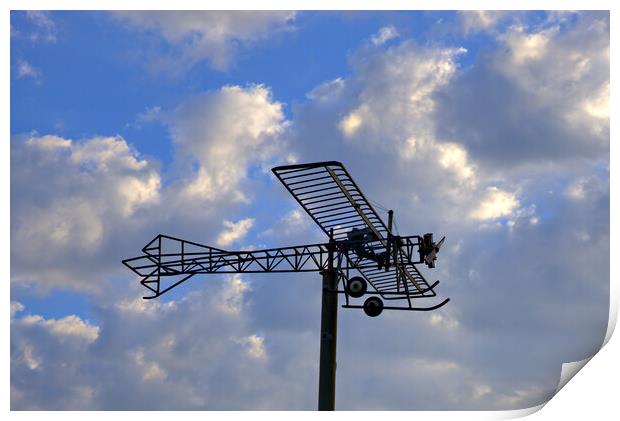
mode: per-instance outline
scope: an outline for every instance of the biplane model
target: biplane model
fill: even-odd
[[[422,264],[434,268],[438,252],[446,237],[435,243],[432,234],[402,236],[393,234],[393,212],[389,210],[387,225],[382,219],[340,162],[330,161],[274,167],[272,171],[299,204],[329,238],[329,242],[262,250],[242,251],[225,250],[160,234],[142,249],[143,256],[127,259],[122,262],[141,277],[141,284],[149,290],[148,299],[158,297],[196,275],[222,273],[305,272],[333,271],[336,277],[335,288],[332,292],[345,295],[344,308],[361,308],[368,316],[375,317],[387,310],[430,311],[445,305],[449,299],[431,305],[421,306],[414,305],[415,300],[436,298],[435,289],[439,281],[429,284],[416,265]],[[363,304],[354,304],[355,299],[368,295]],[[383,301],[395,304],[385,305]]]

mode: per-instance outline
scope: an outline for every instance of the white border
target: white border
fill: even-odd
[[[207,1],[187,0],[177,0],[173,2],[158,0],[106,0],[105,2],[92,0],[5,0],[8,9],[23,10],[60,10],[64,9],[73,10],[478,10],[482,9],[491,10],[608,10],[612,9],[613,2],[608,0],[593,0],[589,1],[577,0],[556,1],[526,0],[519,1],[509,0],[498,2],[483,0],[468,0],[464,1],[444,0],[418,0],[414,2],[401,0],[336,0],[329,1],[311,0],[264,0],[259,3],[248,0]]]
[[[2,130],[3,151],[0,155],[1,187],[5,202],[1,209],[3,222],[0,229],[6,245],[10,238],[10,206],[8,202],[10,185],[9,145],[10,137],[10,69],[9,65],[10,37],[10,10],[42,9],[113,10],[133,9],[186,10],[204,9],[217,10],[252,9],[281,10],[376,10],[405,10],[413,8],[418,10],[489,9],[494,10],[565,9],[611,10],[611,45],[613,51],[615,28],[618,21],[611,1],[531,1],[473,1],[423,0],[412,2],[389,0],[378,1],[366,0],[349,1],[337,0],[326,2],[304,0],[290,1],[266,0],[256,4],[246,0],[208,1],[177,0],[173,2],[128,0],[88,1],[69,0],[55,1],[31,0],[7,0],[2,2],[4,11],[0,23],[2,46],[6,60],[0,70],[0,77],[2,89],[0,105]],[[611,261],[610,320],[605,340],[606,346],[588,363],[588,369],[553,398],[547,408],[534,416],[549,419],[570,419],[593,415],[598,418],[608,414],[618,413],[616,377],[619,371],[618,357],[620,347],[617,339],[609,342],[615,326],[618,310],[617,265],[612,257]],[[542,406],[518,411],[462,412],[423,412],[355,413],[355,417],[387,416],[409,420],[413,415],[417,419],[506,419],[524,416],[540,410]],[[145,416],[163,419],[172,416],[164,412],[135,413],[71,412],[10,412],[10,416],[15,418],[46,417],[65,419],[91,417]],[[4,411],[9,412],[10,361],[9,343],[5,343],[1,355],[6,378],[2,385]],[[10,297],[10,257],[8,247],[4,246],[1,251],[2,267],[6,268],[4,280],[5,297]],[[616,173],[611,171],[611,215],[617,215],[619,210],[617,197],[613,195],[617,181]],[[611,234],[611,256],[617,256],[617,225],[612,217],[610,226]],[[312,412],[302,413],[296,412],[294,418],[348,416],[352,413],[319,414]],[[283,412],[248,413],[249,417],[289,418],[291,414]],[[225,419],[239,416],[234,412],[210,412],[208,416]],[[173,415],[202,420],[206,414],[199,412],[184,412]],[[611,102],[612,117],[618,108],[612,85]],[[611,162],[616,162],[617,149],[611,141]],[[6,342],[11,341],[8,332],[8,320],[4,320]],[[9,314],[9,299],[4,299],[4,315]],[[611,56],[612,76],[616,67],[613,52]],[[581,365],[576,363],[565,365],[573,370]],[[611,140],[616,131],[612,123]]]

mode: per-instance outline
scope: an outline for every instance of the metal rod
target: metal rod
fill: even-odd
[[[386,248],[386,255],[385,272],[389,271],[390,264],[390,260],[392,257],[392,250],[391,250],[393,239],[392,229],[393,221],[393,210],[388,210],[388,240]],[[397,278],[397,286],[399,286],[398,279],[398,271],[396,272]],[[394,255],[394,261],[396,265],[396,258]]]
[[[335,243],[332,235],[329,248],[328,267],[322,274],[322,298],[321,321],[320,358],[318,407],[319,411],[333,411],[335,407],[336,356],[337,334],[337,321],[338,301],[337,286],[337,275],[333,265]]]
[[[427,307],[406,307],[384,306],[383,309],[386,310],[393,310],[416,311],[432,311],[438,309],[446,304],[451,300],[448,298],[443,301],[433,306]],[[364,305],[343,305],[342,308],[356,308],[363,309]]]

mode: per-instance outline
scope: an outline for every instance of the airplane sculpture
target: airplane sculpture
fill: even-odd
[[[345,300],[344,308],[362,308],[368,316],[375,317],[387,310],[430,311],[445,305],[449,298],[430,306],[419,307],[413,305],[413,300],[436,297],[435,288],[440,281],[429,284],[416,265],[424,264],[430,268],[434,268],[438,252],[445,241],[445,237],[435,244],[432,234],[405,236],[393,235],[393,212],[389,210],[387,226],[340,162],[330,161],[276,167],[271,170],[301,206],[329,238],[329,242],[251,251],[229,251],[160,234],[142,249],[143,256],[127,259],[122,262],[142,278],[140,283],[152,293],[144,299],[156,298],[196,275],[217,273],[318,272],[334,271],[336,278],[334,293],[344,294]],[[362,305],[354,304],[351,300],[365,295],[369,296]],[[383,299],[400,305],[384,305]],[[343,289],[337,289],[341,281]],[[352,277],[353,270],[359,273]]]

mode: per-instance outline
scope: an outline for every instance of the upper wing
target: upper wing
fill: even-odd
[[[341,163],[334,161],[274,167],[273,172],[302,207],[328,236],[333,228],[334,240],[355,240],[355,228],[373,234],[366,237],[366,241],[353,242],[364,246],[358,249],[353,248],[348,256],[350,266],[355,267],[378,292],[386,299],[408,296],[434,296],[433,286],[429,285],[414,265],[406,263],[400,255],[395,258],[396,265],[392,265],[388,272],[378,264],[382,257],[389,253],[387,227]]]
[[[323,162],[275,167],[271,170],[303,208],[328,236],[333,228],[334,240],[342,240],[347,239],[347,233],[355,229],[369,229],[379,241],[385,245],[388,229],[344,167],[339,161]]]

